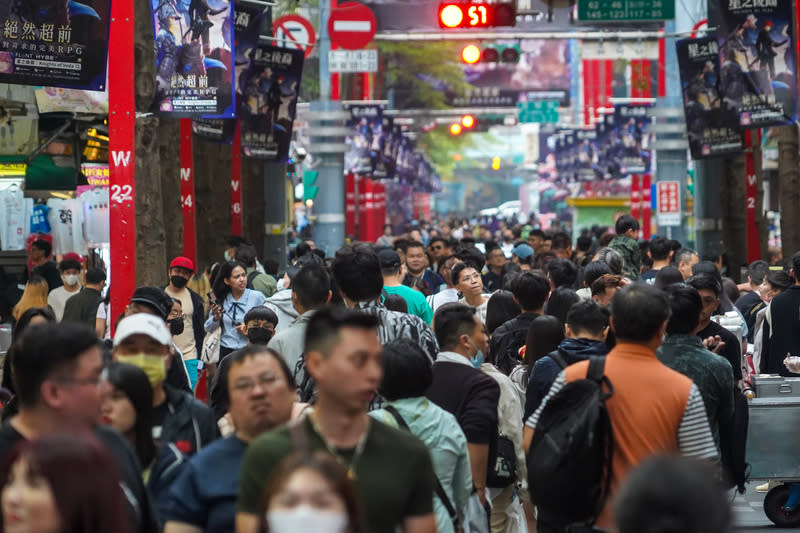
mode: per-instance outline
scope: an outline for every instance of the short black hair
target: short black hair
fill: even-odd
[[[255,268],[257,260],[257,251],[254,245],[248,244],[243,244],[236,248],[235,257],[235,261],[237,261],[249,268]]]
[[[621,235],[625,233],[630,230],[638,231],[640,227],[638,220],[629,214],[625,214],[618,218],[615,224],[615,231],[617,235]]]
[[[383,282],[379,260],[377,255],[371,246],[364,244],[347,245],[339,249],[336,253],[332,268],[333,276],[341,293],[350,299],[357,302],[376,300],[382,292]]]
[[[518,274],[512,283],[510,289],[513,294],[516,298],[523,310],[530,311],[534,311],[542,308],[550,293],[550,283],[544,275],[534,271],[526,271]]]
[[[474,307],[458,303],[450,303],[442,305],[436,312],[433,320],[434,327],[434,331],[441,350],[446,351],[451,350],[458,345],[459,339],[462,335],[471,335],[474,331],[476,323],[474,318],[477,312]]]
[[[95,331],[81,323],[70,322],[54,323],[49,322],[30,326],[26,329],[10,350],[12,377],[21,407],[34,407],[39,403],[41,385],[59,373],[65,373],[70,371],[79,357],[88,350],[99,345]]]
[[[469,247],[460,247],[454,254],[465,263],[469,263],[480,273],[485,265],[485,256],[480,250],[473,246]]]
[[[397,251],[401,251],[405,254],[407,251],[409,244],[409,240],[405,238],[399,238],[394,241],[393,248]]]
[[[667,327],[667,334],[689,334],[696,328],[699,323],[703,305],[702,300],[697,290],[692,285],[681,283],[677,283],[666,287],[664,290],[668,294],[671,310],[671,315]]]
[[[650,248],[649,246],[650,253],[654,261],[663,261],[667,259],[672,251],[671,241],[663,237],[655,237],[650,242]]]
[[[293,390],[297,388],[295,379],[284,358],[276,351],[263,345],[253,344],[245,347],[230,354],[230,359],[226,365],[221,365],[223,369],[221,375],[217,379],[217,386],[222,387],[223,397],[227,399],[230,406],[230,389],[228,381],[229,374],[232,367],[241,363],[250,358],[263,354],[267,354],[277,361],[284,377],[290,390]]]
[[[565,325],[567,315],[569,310],[573,305],[581,300],[577,293],[573,290],[565,287],[557,287],[550,295],[545,307],[545,314],[558,318],[561,323]]]
[[[224,240],[226,245],[230,248],[236,248],[244,244],[249,244],[249,241],[243,237],[239,235],[228,235]]]
[[[105,271],[102,268],[94,267],[88,269],[85,276],[87,284],[95,285],[103,282],[107,279]]]
[[[266,274],[274,276],[278,274],[280,269],[280,265],[278,261],[274,259],[269,257],[265,257],[262,261],[263,266]]]
[[[328,356],[339,341],[341,328],[352,328],[377,331],[380,321],[377,316],[344,308],[340,306],[325,306],[316,311],[309,320],[305,335],[304,344],[306,353],[316,351]]]
[[[574,333],[586,333],[594,336],[598,336],[602,334],[604,329],[609,325],[609,320],[610,314],[607,308],[590,299],[583,299],[571,306],[567,314],[566,323]]]
[[[767,262],[762,260],[758,260],[751,263],[748,267],[748,275],[752,283],[759,285],[762,283],[769,269],[769,266]]]
[[[800,250],[792,256],[791,261],[793,271],[796,279],[800,279]]]
[[[621,341],[644,342],[651,340],[658,333],[659,329],[670,317],[670,308],[666,294],[662,291],[644,283],[635,283],[618,290],[611,300],[610,309],[616,338]]]
[[[550,261],[546,266],[546,270],[555,287],[559,287],[574,288],[576,282],[578,277],[578,268],[573,262],[568,259],[562,258],[557,258]]]
[[[309,264],[301,268],[292,279],[291,289],[296,295],[301,306],[306,309],[312,309],[318,307],[327,303],[331,285],[330,276],[326,268],[320,265]]]
[[[451,281],[453,285],[458,285],[460,276],[463,271],[468,268],[472,268],[481,273],[474,264],[466,262],[461,262],[463,263],[458,263],[452,267],[451,272]]]
[[[777,289],[781,291],[788,289],[793,283],[792,277],[786,272],[782,270],[777,271],[769,271],[766,275],[765,280],[773,289]]]
[[[246,312],[243,318],[243,323],[245,324],[250,321],[255,320],[265,320],[271,323],[275,326],[277,326],[279,320],[277,315],[271,308],[264,306],[255,306]]]
[[[702,260],[695,264],[692,268],[692,275],[703,273],[707,273],[713,275],[721,282],[721,275],[713,261],[707,260]]]
[[[553,235],[551,245],[551,250],[565,250],[570,248],[572,244],[571,238],[567,233],[563,232],[558,232]]]
[[[430,241],[430,245],[431,245],[437,242],[441,242],[444,248],[450,247],[448,240],[443,237],[439,236],[435,236],[437,237],[433,237]]]
[[[705,272],[701,272],[690,277],[686,282],[686,283],[694,288],[698,291],[703,290],[711,290],[718,298],[722,293],[722,286],[719,280],[716,279],[712,274]]]
[[[44,252],[45,256],[49,258],[52,253],[52,244],[48,241],[44,239],[37,239],[36,241],[35,239],[31,245],[33,248],[34,246]]]
[[[614,511],[619,533],[660,533],[666,531],[686,533],[725,533],[731,530],[733,515],[725,488],[707,463],[692,459],[663,455],[649,458],[629,474],[614,503]],[[692,486],[692,490],[685,489]]]
[[[577,238],[576,245],[578,251],[587,252],[591,249],[592,244],[592,240],[591,236],[587,235],[582,235]]]
[[[423,397],[433,381],[433,371],[429,357],[418,344],[406,339],[398,339],[384,346],[382,355],[383,379],[378,391],[388,402],[407,398]]]
[[[546,236],[544,231],[540,229],[534,229],[529,232],[528,238],[529,237],[539,237],[543,239],[545,239]]]
[[[423,249],[423,252],[425,250],[425,246],[422,242],[418,241],[409,241],[406,248],[406,254],[409,248],[419,248]]]
[[[408,302],[399,294],[387,294],[384,299],[383,304],[385,308],[391,311],[395,311],[405,313],[409,312],[408,306]]]
[[[672,284],[677,283],[682,283],[684,280],[683,275],[677,267],[672,265],[668,265],[660,269],[656,274],[654,281],[654,285],[656,288],[663,289]]]
[[[59,263],[58,267],[59,271],[63,273],[64,271],[69,270],[76,270],[81,271],[82,267],[81,263],[77,260],[73,259],[64,259]]]
[[[607,263],[597,260],[599,261],[593,261],[587,264],[584,268],[584,282],[587,287],[591,287],[592,284],[603,275],[612,273]]]
[[[311,245],[304,241],[302,241],[296,245],[294,251],[294,257],[297,258],[301,257],[311,252]]]

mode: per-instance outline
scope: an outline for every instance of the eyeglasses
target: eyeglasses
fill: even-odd
[[[238,380],[233,386],[233,389],[238,392],[250,392],[258,385],[265,388],[275,382],[279,378],[274,374],[261,375],[257,380],[247,379]]]
[[[480,274],[472,274],[474,275],[462,276],[460,279],[461,282],[469,282],[475,280],[482,280]]]
[[[84,378],[70,378],[59,380],[62,384],[69,385],[92,385],[98,387],[104,384],[108,381],[108,371],[105,367],[100,374],[96,377]]]

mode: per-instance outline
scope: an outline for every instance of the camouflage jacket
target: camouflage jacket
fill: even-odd
[[[623,275],[627,277],[632,281],[637,281],[640,279],[641,259],[641,253],[638,241],[625,235],[618,235],[610,242],[609,246],[620,254],[624,260]]]

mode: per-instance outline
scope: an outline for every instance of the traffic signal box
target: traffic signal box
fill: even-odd
[[[438,16],[440,27],[444,29],[469,28],[512,27],[516,25],[516,5],[512,2],[492,4],[469,2],[444,2],[439,5]]]

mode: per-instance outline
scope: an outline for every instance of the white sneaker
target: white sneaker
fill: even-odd
[[[758,492],[768,492],[769,488],[769,482],[762,484],[755,487],[755,490]]]

